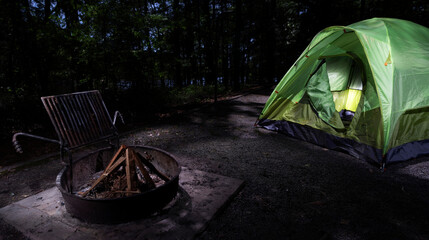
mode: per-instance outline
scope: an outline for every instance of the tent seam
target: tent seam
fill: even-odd
[[[392,55],[390,41],[390,36],[389,31],[386,25],[387,25],[385,19],[380,20],[382,21],[385,29],[388,43],[388,48],[391,62],[392,69],[392,73],[391,77],[392,81],[392,91],[390,94],[390,99],[392,99],[393,89],[395,85],[394,72],[394,68],[393,59],[394,59]],[[387,149],[389,142],[386,140],[383,145],[383,154],[385,154],[387,153]],[[391,131],[392,125],[390,124],[387,130],[386,137],[389,137]],[[392,106],[390,106],[391,108],[389,112],[389,121],[391,121],[392,117]],[[389,104],[391,105],[394,103],[392,102]]]

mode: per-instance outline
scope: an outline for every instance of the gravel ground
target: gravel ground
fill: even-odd
[[[421,158],[389,166],[384,173],[379,172],[377,166],[342,153],[329,150],[273,132],[253,126],[271,90],[265,89],[230,100],[217,103],[171,118],[169,122],[152,125],[124,136],[121,143],[126,144],[143,144],[161,148],[175,155],[183,166],[245,180],[245,187],[233,200],[209,225],[198,239],[429,239],[429,157]],[[55,178],[62,166],[58,161],[49,159],[0,176],[0,207],[4,206],[54,186]],[[21,234],[0,220],[0,239],[23,239]]]

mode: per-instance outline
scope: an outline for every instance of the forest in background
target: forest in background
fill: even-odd
[[[250,84],[274,84],[279,81],[316,33],[326,27],[334,25],[346,25],[371,17],[389,17],[405,19],[429,27],[429,3],[425,0],[350,0],[339,1],[307,0],[165,0],[159,1],[135,0],[0,0],[0,140],[9,140],[13,132],[52,128],[40,100],[43,96],[95,89],[100,90],[110,111],[118,109],[123,112],[127,120],[133,122],[144,121],[153,113],[171,105],[210,98],[229,91],[238,90]]]

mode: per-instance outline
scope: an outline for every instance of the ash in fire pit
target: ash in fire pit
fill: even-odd
[[[141,176],[140,170],[137,169],[138,178],[137,187],[137,191],[127,191],[127,183],[126,174],[124,168],[120,166],[116,173],[112,173],[101,182],[94,188],[92,189],[89,183],[79,187],[78,186],[79,192],[77,193],[80,197],[85,191],[92,190],[84,197],[90,199],[98,199],[126,197],[126,193],[135,194],[147,191],[151,189],[144,181]],[[154,181],[156,188],[166,183],[160,178],[155,174],[149,173],[150,177]],[[93,175],[93,180],[95,181],[103,175],[104,171],[99,171]]]
[[[74,162],[72,172],[69,166],[64,168],[57,177],[57,185],[63,196],[67,212],[76,217],[87,222],[96,223],[116,223],[129,221],[150,215],[167,205],[177,194],[180,168],[174,157],[162,150],[145,146],[121,146],[119,150],[113,155],[109,149],[102,149],[92,153]]]

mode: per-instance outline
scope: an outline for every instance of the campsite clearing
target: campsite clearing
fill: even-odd
[[[392,165],[383,173],[379,172],[377,166],[342,153],[333,151],[260,128],[254,128],[253,125],[272,89],[266,89],[233,100],[221,102],[183,115],[167,123],[151,125],[123,136],[121,143],[126,145],[145,144],[165,149],[177,157],[180,164],[186,167],[245,180],[245,186],[226,208],[211,223],[199,239],[321,239],[325,237],[329,239],[429,239],[429,211],[429,157]],[[57,159],[21,168],[0,177],[0,207],[54,186],[56,175],[62,167]],[[18,239],[22,236],[12,230],[2,223],[0,227],[3,239]]]

